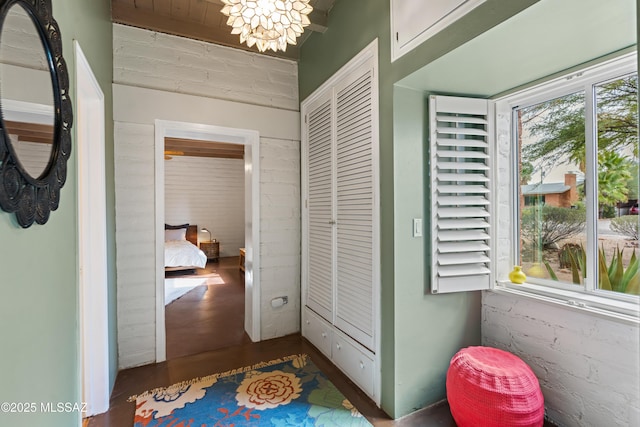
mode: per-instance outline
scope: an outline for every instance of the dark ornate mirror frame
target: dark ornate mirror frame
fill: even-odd
[[[52,83],[54,102],[54,114],[53,145],[48,165],[39,177],[32,177],[23,167],[14,150],[5,126],[2,111],[2,105],[0,105],[0,208],[8,212],[15,212],[18,223],[25,229],[34,223],[45,224],[49,218],[50,212],[59,208],[60,191],[66,180],[67,164],[71,151],[71,130],[73,119],[73,113],[69,90],[69,81],[67,68],[62,52],[62,42],[59,28],[52,15],[51,0],[0,0],[0,36],[9,9],[15,5],[23,8],[31,18],[38,31],[47,60]]]

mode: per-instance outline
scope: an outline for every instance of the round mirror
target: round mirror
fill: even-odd
[[[50,162],[53,145],[53,127],[54,123],[53,88],[45,51],[36,25],[25,9],[19,4],[15,4],[9,8],[0,35],[0,100],[6,132],[9,136],[10,142],[19,164],[30,177],[39,178],[46,170]]]
[[[46,223],[52,210],[56,210],[59,204],[60,190],[66,181],[67,163],[71,150],[71,130],[73,115],[69,92],[68,72],[62,53],[62,44],[59,28],[51,14],[51,1],[29,0],[0,0],[0,208],[8,212],[15,212],[18,225],[27,228],[35,222],[39,224]]]

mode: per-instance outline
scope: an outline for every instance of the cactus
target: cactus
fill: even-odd
[[[628,266],[625,268],[622,261],[624,250],[616,249],[609,263],[607,261],[604,249],[600,248],[598,252],[599,289],[629,294],[640,295],[640,262],[636,256],[635,249],[632,255]],[[586,255],[582,245],[564,245],[559,254],[560,262],[571,269],[572,275],[572,280],[574,284],[583,284],[586,273]],[[557,276],[547,261],[543,262],[552,280],[558,281]]]

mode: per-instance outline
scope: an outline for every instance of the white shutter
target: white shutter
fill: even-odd
[[[491,167],[493,116],[490,111],[488,101],[480,99],[438,96],[430,96],[430,153],[431,205],[431,293],[441,293],[489,289],[491,281],[490,231],[492,216]]]
[[[333,140],[332,103],[329,95],[310,106],[306,118],[306,126],[308,146],[307,160],[308,182],[308,264],[307,305],[325,318],[331,320],[333,311],[333,288],[332,284],[333,258],[333,215]]]
[[[336,201],[337,205],[336,280],[336,326],[370,349],[374,349],[374,285],[374,246],[373,214],[374,210],[374,181],[372,118],[372,84],[373,74],[370,66],[367,64],[354,72],[349,80],[336,87]]]

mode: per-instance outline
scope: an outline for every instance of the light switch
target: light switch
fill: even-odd
[[[422,237],[422,219],[420,218],[414,218],[413,221],[413,237]]]

